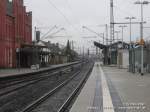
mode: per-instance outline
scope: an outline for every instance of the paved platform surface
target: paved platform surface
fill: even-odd
[[[94,66],[93,70],[90,76],[78,97],[71,109],[70,112],[150,112],[150,75],[148,74],[141,76],[137,74],[134,74],[127,72],[127,69],[119,69],[116,67],[104,67],[98,66],[101,64],[97,62]]]
[[[150,74],[146,74],[143,76],[142,76],[139,74],[133,74],[126,71],[128,70],[124,69],[121,69],[109,67],[103,67],[104,73],[108,78],[108,80],[110,80],[120,98],[123,105],[126,109],[126,112],[150,112]]]
[[[94,108],[92,107],[93,105],[93,101],[95,93],[95,91],[96,81],[95,83],[97,76],[96,72],[96,68],[95,66],[97,65],[94,65],[94,70],[93,68],[92,74],[89,78],[86,84],[80,94],[78,98],[72,108],[70,112],[88,112],[89,109]]]
[[[65,64],[51,65],[47,67],[45,67],[35,70],[29,69],[31,68],[23,68],[17,69],[19,68],[13,69],[0,69],[0,78],[4,77],[17,75],[21,75],[25,73],[29,73],[36,72],[48,69],[57,67],[69,64],[70,63],[65,63]]]
[[[101,111],[110,112],[114,112],[112,101],[109,90],[105,75],[104,76],[103,71],[100,66],[100,63],[96,62],[98,63],[95,63],[93,70],[91,74],[91,75],[87,81],[87,82],[81,92],[74,104],[70,112],[103,112]],[[107,107],[109,107],[112,109],[107,109]]]

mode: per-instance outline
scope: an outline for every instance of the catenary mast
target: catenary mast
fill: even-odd
[[[113,0],[110,0],[110,41],[111,43],[114,42],[114,8],[113,10],[114,5]]]

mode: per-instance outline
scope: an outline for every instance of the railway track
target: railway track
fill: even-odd
[[[64,68],[59,70],[55,70],[50,73],[50,72],[42,74],[38,74],[37,76],[22,78],[24,79],[18,79],[8,82],[4,82],[2,83],[1,81],[0,86],[1,84],[0,91],[0,97],[4,97],[2,96],[7,95],[11,93],[20,90],[18,89],[22,89],[27,86],[38,83],[40,81],[44,80],[48,78],[55,77],[58,75],[62,74],[62,73],[67,71],[71,69],[70,67],[66,67],[68,68]]]
[[[52,95],[55,94],[56,90],[57,91],[64,86],[66,86],[64,85],[70,82],[68,81],[71,81],[76,75],[80,73],[81,72],[78,72],[76,73],[70,78],[65,81],[56,87],[52,90],[47,93],[37,100],[31,104],[23,110],[20,112],[30,112],[40,104],[43,102]]]
[[[71,103],[73,103],[73,101],[77,96],[79,92],[82,88],[86,82],[92,69],[92,67],[88,72],[86,76],[80,81],[78,85],[75,89],[66,100],[63,104],[58,110],[57,112],[69,112],[70,106],[71,108]]]
[[[76,73],[71,77],[65,81],[63,82],[52,90],[47,93],[41,97],[37,100],[35,101],[31,104],[21,111],[22,112],[37,112],[36,108],[48,99],[52,97],[54,97],[52,96],[58,93],[56,92],[61,92],[61,89],[65,88],[66,85],[70,85],[70,81],[72,83],[74,79],[78,77],[78,75],[82,75],[80,73],[82,72],[78,72]],[[60,105],[62,106],[56,109],[57,111],[58,112],[64,112],[66,109],[67,111],[67,109],[72,101],[76,96],[79,91],[83,86],[87,79],[93,67],[92,65],[86,72],[84,76],[83,78],[82,76],[82,80],[81,80],[75,83],[77,83],[77,84],[76,88],[73,91],[63,103],[63,104]],[[79,79],[74,80],[77,81]],[[56,112],[54,111],[50,110],[53,112]]]
[[[7,85],[7,87],[0,88],[0,97],[4,97],[3,96],[11,93],[20,90],[18,89],[23,89],[25,87],[30,85],[35,84],[41,81],[51,77],[57,74],[59,72],[56,72],[54,73],[49,76],[42,77],[34,79],[26,80],[27,81],[22,81],[18,83],[12,84]]]
[[[34,72],[24,73],[20,75],[16,75],[18,74],[12,76],[2,77],[0,79],[0,88],[1,88],[17,84],[18,83],[22,83],[22,82],[30,80],[34,78],[36,79],[38,77],[42,77],[52,72],[54,72],[58,70],[64,69],[71,66],[79,64],[81,64],[81,62],[75,62],[67,64],[66,64],[55,67],[50,68],[46,68],[42,70],[39,70]]]
[[[75,85],[78,86],[81,76],[83,80],[83,78],[81,74],[84,72],[87,72],[89,69],[90,68],[83,70],[85,68],[84,66],[89,66],[87,62],[83,67],[82,65],[78,64],[74,65],[74,67],[67,67],[64,69],[59,70],[61,71],[57,71],[57,70],[50,74],[44,74],[43,77],[39,77],[42,79],[27,81],[28,82],[18,83],[10,87],[11,89],[9,90],[6,86],[6,91],[1,92],[1,88],[0,91],[0,111],[5,112],[20,112],[24,111],[26,112],[31,111],[35,109],[44,102],[48,99],[53,97],[53,95],[55,95],[60,92],[65,90],[61,90],[66,88],[65,92],[66,91],[70,90],[71,87],[69,87],[71,84],[71,82],[75,89],[76,88]],[[56,103],[57,106],[57,104],[56,102],[52,102],[56,100],[52,100],[51,104]],[[68,92],[68,95],[64,95],[69,97],[70,94],[72,94]],[[69,85],[68,87],[68,89],[67,90],[67,85]],[[58,110],[60,107],[56,109]],[[60,103],[62,104],[65,102]],[[27,109],[30,108],[29,110]],[[84,74],[83,76],[85,76]],[[78,78],[79,76],[80,78]],[[2,90],[4,90],[3,88]],[[49,96],[48,94],[49,92]],[[70,72],[67,72],[68,71]],[[12,88],[13,87],[15,88]],[[32,106],[33,105],[35,106]]]
[[[40,97],[45,93],[47,93],[47,90],[51,90],[63,81],[72,76],[72,73],[76,73],[75,72],[80,70],[81,69],[81,65],[79,64],[75,64],[77,65],[73,65],[73,69],[72,66],[66,67],[65,69],[57,70],[54,72],[49,74],[45,74],[44,77],[40,77],[44,79],[42,79],[29,81],[22,83],[18,83],[12,86],[11,85],[9,90],[7,87],[5,89],[7,90],[1,89],[0,90],[0,111],[5,112],[9,111],[12,112],[21,112],[17,110],[23,109],[27,105],[34,101]],[[31,95],[30,92],[27,91],[31,91]],[[35,95],[34,96],[34,97],[31,96]],[[13,87],[15,88],[12,88]]]

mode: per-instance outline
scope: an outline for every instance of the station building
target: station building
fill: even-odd
[[[103,63],[106,65],[114,65],[119,67],[120,68],[128,68],[129,66],[129,44],[125,42],[120,41],[116,41],[118,42],[115,42],[109,45],[105,45],[97,42],[94,42],[94,45],[99,48],[102,49],[103,57]]]
[[[0,0],[0,68],[9,68],[16,67],[18,62],[18,60],[17,53],[20,52],[20,49],[22,45],[27,44],[31,44],[32,42],[32,12],[26,12],[26,8],[24,5],[24,1],[22,0]]]

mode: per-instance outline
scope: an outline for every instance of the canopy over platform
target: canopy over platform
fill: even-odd
[[[99,49],[103,49],[109,47],[105,45],[98,42],[94,42],[94,44],[95,46],[101,48]]]
[[[94,42],[94,44],[95,46],[100,48],[100,49],[113,48],[118,48],[118,45],[121,45],[121,49],[123,44],[123,49],[128,49],[129,48],[129,44],[125,42],[120,41],[116,41],[118,42],[115,42],[109,45],[105,45],[98,42]]]

